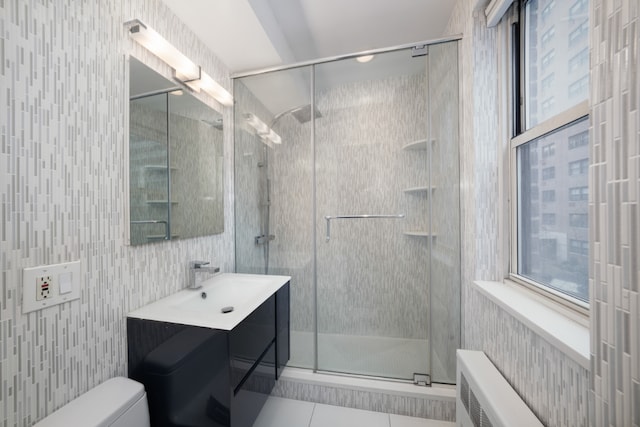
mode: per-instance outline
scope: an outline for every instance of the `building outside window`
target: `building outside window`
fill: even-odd
[[[588,215],[585,213],[571,213],[569,219],[569,223],[571,227],[579,227],[584,228],[588,227]]]
[[[542,147],[542,157],[545,158],[552,156],[555,154],[555,143],[551,143]]]
[[[514,5],[519,11],[519,38],[511,40],[517,47],[512,61],[517,82],[512,88],[514,115],[511,148],[513,199],[512,213],[514,225],[510,277],[543,293],[583,308],[588,308],[588,204],[589,132],[588,108],[589,70],[588,19],[586,1],[527,0]]]
[[[574,135],[569,136],[569,148],[570,150],[586,146],[588,146],[589,140],[589,135],[587,130],[586,130]]]
[[[542,224],[545,225],[555,225],[556,221],[556,214],[554,213],[543,213],[542,216]]]
[[[553,166],[549,166],[551,167],[547,167],[542,170],[542,178],[543,180],[547,180],[555,178],[555,167]]]
[[[589,161],[588,157],[583,159],[573,161],[568,164],[569,175],[572,176],[586,174],[588,171]]]

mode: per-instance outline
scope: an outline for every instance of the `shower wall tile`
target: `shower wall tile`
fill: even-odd
[[[423,74],[344,84],[316,91],[317,107],[324,117],[316,121],[316,144],[317,186],[318,328],[320,332],[370,336],[382,336],[428,339],[428,317],[429,239],[404,236],[403,232],[419,227],[427,231],[429,194],[406,194],[403,189],[428,184],[427,152],[401,150],[404,145],[427,137],[426,80]],[[346,214],[405,214],[408,219],[335,220],[331,221],[331,239],[325,242],[326,226],[325,217]],[[318,74],[329,73],[334,63],[318,65]]]
[[[225,233],[221,235],[134,247],[124,245],[128,227],[128,105],[126,53],[130,52],[167,77],[172,76],[166,66],[128,38],[122,22],[135,17],[147,22],[226,87],[230,84],[227,70],[159,0],[85,2],[34,0],[0,2],[0,90],[4,96],[0,108],[0,202],[1,208],[0,227],[0,426],[29,426],[102,381],[127,372],[125,317],[128,312],[186,286],[188,261],[197,258],[211,259],[226,271],[233,271],[233,157],[231,132],[225,132]],[[24,315],[21,309],[21,277],[23,268],[79,259],[82,264],[81,299]],[[223,117],[229,125],[232,112],[226,110]],[[203,95],[202,99],[214,107],[220,107]]]
[[[588,424],[588,386],[589,372],[560,352],[531,330],[477,292],[472,289],[473,280],[503,280],[508,255],[503,247],[504,221],[501,214],[506,196],[501,179],[506,170],[504,163],[505,148],[500,141],[507,139],[499,133],[499,87],[497,82],[499,45],[496,28],[487,28],[484,13],[485,1],[458,0],[447,29],[450,34],[463,33],[460,52],[462,116],[460,153],[461,161],[462,306],[463,348],[484,351],[518,393],[545,424],[551,426],[574,426]]]
[[[591,382],[590,421],[592,426],[640,426],[640,349],[639,342],[640,296],[638,292],[640,269],[640,113],[638,105],[640,94],[640,9],[637,0],[607,1],[595,0],[591,3],[591,138],[590,195],[589,199],[590,239],[591,365]]]

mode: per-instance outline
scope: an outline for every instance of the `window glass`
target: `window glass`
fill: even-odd
[[[525,98],[525,128],[529,129],[553,116],[574,106],[587,99],[589,91],[589,39],[588,35],[589,23],[586,8],[586,0],[571,1],[539,0],[529,0],[525,7],[525,24],[524,43],[525,73],[524,78]]]
[[[585,118],[546,135],[520,145],[516,148],[517,184],[517,274],[583,301],[588,302],[588,164],[588,145],[575,143],[588,136],[588,120]],[[541,175],[530,173],[534,170],[541,170]]]

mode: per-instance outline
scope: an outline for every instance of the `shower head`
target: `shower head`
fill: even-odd
[[[311,120],[311,105],[309,104],[298,106],[293,108],[282,112],[276,115],[272,121],[269,127],[273,128],[273,127],[284,115],[290,114],[301,124],[305,124]],[[317,108],[314,108],[314,114],[315,118],[321,118],[322,115]]]
[[[303,106],[295,108],[296,109],[291,110],[291,114],[297,119],[299,123],[303,124],[309,122],[311,119],[311,106],[312,105],[308,104]],[[314,115],[316,119],[322,117],[322,115],[317,108],[314,108]]]

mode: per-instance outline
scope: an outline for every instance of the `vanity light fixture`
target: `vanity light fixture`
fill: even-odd
[[[255,130],[257,135],[263,140],[263,142],[269,141],[275,144],[281,144],[282,140],[280,136],[272,129],[270,128],[262,121],[253,114],[252,113],[248,113],[244,115],[245,119],[250,126]]]
[[[174,69],[174,78],[187,85],[193,90],[197,92],[201,90],[205,91],[223,105],[228,106],[233,104],[233,96],[199,67],[194,63],[154,30],[138,19],[135,19],[124,23],[129,27],[129,35],[137,42]]]

